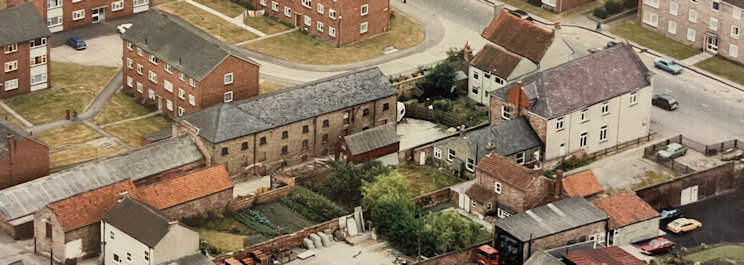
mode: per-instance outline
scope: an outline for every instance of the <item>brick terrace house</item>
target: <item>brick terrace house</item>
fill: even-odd
[[[489,41],[473,58],[469,63],[468,98],[485,105],[489,104],[489,93],[521,78],[528,74],[547,69],[571,60],[577,56],[577,49],[572,49],[562,36],[559,23],[554,30],[548,30],[538,25],[510,14],[501,7],[496,7],[495,12],[495,17],[480,35]]]
[[[388,79],[378,68],[370,68],[338,75],[239,101],[221,104],[179,118],[174,125],[174,135],[188,134],[199,143],[207,157],[208,165],[225,164],[230,175],[243,174],[251,175],[272,172],[279,167],[298,164],[317,157],[327,157],[333,155],[337,144],[343,136],[352,134],[384,124],[396,122],[397,92]]]
[[[744,59],[739,54],[739,48],[744,46],[744,38],[740,38],[741,29],[744,28],[744,21],[742,21],[742,8],[744,8],[744,1],[736,0],[646,0],[639,1],[638,12],[638,23],[645,28],[656,32],[664,36],[713,54],[717,54],[734,61],[744,64]]]
[[[51,203],[69,198],[123,180],[130,179],[139,187],[144,186],[187,174],[204,167],[204,157],[196,145],[189,138],[184,136],[165,140],[116,156],[89,162],[62,171],[5,189],[0,190],[0,228],[16,239],[29,237],[33,236],[33,229],[34,213]]]
[[[466,193],[471,200],[470,211],[481,217],[488,215],[493,215],[503,218],[531,209],[550,197],[551,181],[542,175],[540,170],[534,170],[526,168],[496,154],[486,155],[476,167],[475,182]]]
[[[565,199],[536,208],[502,219],[495,223],[495,248],[500,252],[500,264],[514,265],[523,264],[537,249],[549,249],[586,241],[594,241],[606,232],[607,215],[584,198],[577,196]]]
[[[342,1],[330,0],[242,0],[251,3],[258,8],[262,8],[271,16],[291,24],[303,31],[332,43],[338,47],[359,41],[387,31],[389,26],[390,10],[389,0],[348,0]]]
[[[94,23],[98,23],[106,20],[119,18],[145,11],[149,9],[149,0],[45,0],[8,0],[8,6],[12,6],[28,2],[32,3],[43,18],[42,21],[46,21],[46,25],[51,32],[56,32],[78,28]]]
[[[609,217],[606,241],[606,245],[610,246],[615,245],[621,245],[633,243],[652,238],[658,236],[660,214],[638,196],[632,191],[625,191],[605,198],[596,199],[592,202],[595,206],[607,214]]]
[[[43,20],[32,4],[25,3],[0,10],[0,46],[2,50],[0,57],[0,63],[3,67],[3,71],[0,71],[0,98],[7,98],[47,88],[49,68],[47,62],[50,48],[47,44],[48,38],[51,34],[48,28],[44,25]]]
[[[232,46],[219,40],[189,24],[176,16],[152,10],[138,17],[133,26],[121,35],[123,42],[123,56],[124,74],[123,85],[133,93],[161,109],[170,117],[176,117],[221,103],[244,99],[258,94],[258,79],[259,65]]]
[[[5,135],[5,140],[0,142],[0,190],[45,176],[49,174],[49,147],[44,143],[21,128],[7,120],[0,119],[0,135]]]
[[[520,116],[525,116],[544,144],[544,160],[557,159],[581,150],[591,153],[642,137],[647,136],[649,132],[652,87],[647,68],[629,45],[623,43],[526,77],[521,81],[494,91],[490,95],[491,101],[489,115],[491,125]]]
[[[345,159],[350,162],[357,163],[361,163],[367,160],[381,157],[390,154],[398,152],[399,148],[400,138],[396,133],[395,124],[389,123],[384,125],[359,132],[355,134],[344,136],[339,143],[339,147],[336,151],[336,159]]]
[[[100,221],[103,216],[116,202],[123,194],[143,201],[162,211],[171,218],[176,219],[198,215],[204,215],[210,212],[221,214],[232,200],[232,190],[233,184],[223,166],[220,165],[139,189],[138,190],[130,179],[125,180],[49,204],[34,214],[34,230],[37,253],[48,255],[52,248],[56,261],[74,260],[97,255],[100,251]]]

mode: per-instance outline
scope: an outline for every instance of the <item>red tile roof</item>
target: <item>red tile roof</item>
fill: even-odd
[[[495,202],[496,198],[496,195],[494,191],[488,189],[477,184],[474,184],[465,192],[470,198],[475,200],[481,203],[486,204],[490,202]]]
[[[48,206],[56,216],[64,231],[66,232],[95,223],[100,221],[106,212],[116,203],[119,193],[128,192],[131,194],[136,192],[136,188],[134,184],[129,178],[125,180],[93,190],[53,203]]]
[[[566,177],[563,181],[563,185],[565,190],[569,197],[577,196],[587,197],[601,192],[605,190],[591,170],[586,170],[570,176]]]
[[[645,265],[646,263],[636,258],[632,255],[616,246],[598,249],[592,249],[570,252],[563,255],[564,258],[577,265]]]
[[[477,170],[480,170],[489,175],[519,189],[524,191],[529,187],[536,176],[536,173],[532,170],[517,164],[505,158],[495,154],[491,154],[483,158],[476,167]]]
[[[191,174],[176,178],[150,186],[141,189],[138,194],[140,199],[158,209],[166,209],[173,206],[232,188],[233,184],[223,164],[213,167],[196,172]]]
[[[625,191],[614,195],[592,201],[595,206],[607,214],[609,218],[609,229],[615,229],[639,222],[654,218],[659,216],[659,213],[639,197],[632,191]]]
[[[472,66],[500,77],[504,79],[508,78],[519,63],[522,58],[516,54],[506,51],[491,44],[487,44],[478,52],[470,63]]]
[[[492,42],[504,48],[509,51],[527,58],[536,63],[539,63],[554,39],[554,33],[551,31],[510,14],[504,10],[497,18],[493,19],[487,28],[483,31],[482,36]]]

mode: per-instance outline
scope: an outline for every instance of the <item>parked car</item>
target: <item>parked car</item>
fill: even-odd
[[[641,245],[640,248],[642,253],[649,255],[653,255],[661,253],[668,251],[677,245],[673,242],[663,237],[659,237],[651,240],[647,243]]]
[[[672,74],[679,74],[683,71],[683,67],[670,58],[664,58],[656,59],[654,62],[655,67],[668,72]]]
[[[526,20],[529,21],[533,21],[534,19],[526,12],[522,10],[516,9],[514,10],[509,10],[508,12],[513,15]]]
[[[680,233],[688,232],[696,229],[702,227],[702,224],[698,221],[693,219],[683,218],[679,218],[666,225],[667,229],[671,232],[679,234]]]
[[[672,143],[667,145],[666,149],[660,150],[657,152],[657,156],[662,157],[660,158],[672,159],[683,156],[686,154],[688,148],[680,144],[676,143]]]
[[[678,103],[675,98],[670,95],[664,94],[657,94],[652,97],[652,105],[668,110],[673,110],[677,108],[678,107]]]
[[[667,207],[663,208],[662,208],[660,212],[660,223],[664,226],[670,222],[679,218],[683,217],[682,211],[678,209],[670,206]]]
[[[83,38],[77,36],[73,36],[66,40],[66,44],[76,50],[82,50],[87,48],[87,46]]]
[[[616,45],[620,44],[624,42],[624,40],[619,38],[615,38],[607,43],[606,46],[607,48],[612,47]]]

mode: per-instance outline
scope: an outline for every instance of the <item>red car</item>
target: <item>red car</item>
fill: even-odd
[[[647,243],[640,246],[641,252],[648,255],[652,255],[668,251],[677,245],[673,242],[663,237],[659,237],[654,239],[653,239]]]

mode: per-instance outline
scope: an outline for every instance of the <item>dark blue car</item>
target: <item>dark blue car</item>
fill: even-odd
[[[77,36],[73,36],[68,39],[67,38],[66,44],[76,50],[81,50],[86,49],[87,46],[83,38]]]

